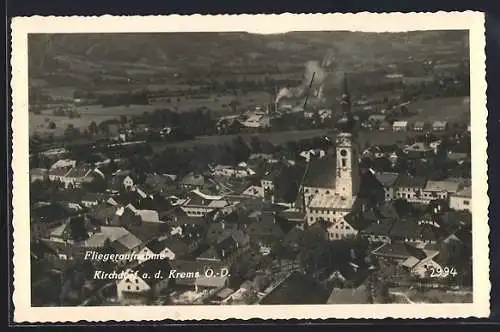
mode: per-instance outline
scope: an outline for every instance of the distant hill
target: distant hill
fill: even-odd
[[[285,71],[303,66],[304,62],[312,59],[320,61],[329,52],[337,62],[343,62],[346,67],[358,62],[369,63],[380,61],[380,57],[397,58],[408,55],[419,56],[430,55],[437,50],[460,49],[467,37],[463,31],[438,31],[397,33],[340,32],[294,32],[272,35],[262,35],[239,32],[219,33],[145,33],[123,34],[29,34],[29,78],[43,78],[50,82],[51,77],[70,75],[76,80],[86,81],[93,74],[113,76],[163,74],[180,72],[189,75],[200,75],[207,71],[219,71],[223,73],[238,72],[244,68],[273,72]]]

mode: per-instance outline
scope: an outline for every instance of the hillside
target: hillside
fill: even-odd
[[[352,67],[356,65],[375,65],[381,62],[390,62],[410,56],[415,58],[424,57],[441,52],[450,52],[450,57],[463,55],[452,54],[464,41],[464,33],[460,31],[432,31],[428,32],[392,33],[326,32],[293,32],[276,35],[262,35],[236,32],[232,33],[168,33],[104,34],[75,34],[29,35],[29,75],[34,81],[49,85],[64,85],[60,78],[65,77],[74,84],[88,84],[96,74],[111,79],[126,79],[145,76],[152,77],[162,77],[173,74],[191,77],[203,75],[215,76],[241,74],[275,74],[302,71],[304,63],[309,60],[321,60],[328,54],[334,58],[335,65],[342,67]]]

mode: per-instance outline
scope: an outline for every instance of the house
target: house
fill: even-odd
[[[394,222],[390,219],[378,219],[366,228],[361,231],[360,233],[362,237],[367,238],[370,243],[390,243],[391,241],[390,232],[392,228]]]
[[[117,295],[119,300],[123,301],[131,298],[136,300],[138,296],[144,299],[149,299],[160,293],[169,287],[170,280],[169,276],[171,271],[170,260],[168,259],[156,260],[147,260],[136,266],[132,269],[128,269],[118,274],[122,273],[122,278],[118,278],[117,285]]]
[[[89,207],[96,206],[101,203],[105,202],[108,197],[106,195],[98,193],[87,193],[82,197],[81,202],[82,206],[89,208]]]
[[[175,181],[176,177],[175,176],[160,174],[148,174],[145,181],[145,186],[150,189],[155,193],[166,193],[171,189],[175,188]]]
[[[385,121],[383,122],[378,126],[378,130],[381,131],[387,131],[391,128],[391,124],[389,122]]]
[[[63,182],[63,179],[65,179],[65,175],[69,172],[71,168],[69,167],[56,167],[58,168],[53,168],[49,169],[48,173],[48,177],[50,181],[55,182]]]
[[[179,238],[174,236],[164,236],[153,240],[146,244],[142,250],[138,253],[139,259],[139,263],[143,262],[150,259],[168,259],[172,260],[181,258],[188,253],[189,249],[188,245],[183,241]]]
[[[392,127],[393,131],[397,132],[402,131],[407,131],[409,127],[408,122],[409,121],[395,121],[392,125]]]
[[[426,158],[432,156],[435,152],[434,148],[422,142],[417,142],[413,144],[404,148],[402,152],[406,153],[409,158],[415,159]]]
[[[372,251],[372,254],[383,261],[388,262],[402,264],[410,258],[415,257],[419,261],[427,257],[426,253],[422,250],[410,244],[406,243],[396,242],[398,243],[385,243],[381,245]]]
[[[425,178],[422,177],[412,176],[408,174],[400,174],[396,180],[394,184],[394,188],[395,194],[396,199],[404,199],[411,203],[420,203],[422,198],[422,192],[427,182]]]
[[[471,214],[472,212],[472,199],[471,195],[472,195],[471,187],[464,187],[464,188],[453,194],[449,195],[449,202],[450,208],[459,211],[464,210],[468,210]]]
[[[333,114],[333,111],[330,109],[319,109],[317,113],[320,120],[323,122],[328,119],[331,119]]]
[[[378,126],[379,125],[385,121],[386,121],[386,115],[382,114],[372,114],[368,117],[368,121],[373,124]]]
[[[190,189],[202,189],[205,184],[205,178],[204,176],[200,174],[196,174],[192,172],[185,176],[179,181],[179,185],[181,188]]]
[[[252,113],[245,114],[242,119],[237,119],[242,126],[242,130],[249,132],[254,132],[267,129],[271,127],[271,117],[263,112],[250,112]]]
[[[177,260],[170,261],[172,269],[176,272],[171,275],[173,283],[172,287],[178,291],[192,291],[198,294],[217,289],[223,289],[227,284],[229,267],[223,263],[211,261],[194,260]]]
[[[322,158],[326,156],[326,152],[324,150],[318,149],[309,149],[311,150],[306,150],[301,152],[300,155],[302,157],[308,162],[313,158]]]
[[[264,190],[262,186],[250,186],[242,192],[241,195],[256,197],[260,198],[264,198]]]
[[[439,132],[446,131],[448,128],[448,122],[446,121],[434,121],[432,125],[432,130],[435,132]]]
[[[243,178],[255,175],[255,173],[251,168],[247,167],[245,163],[240,163],[238,166],[234,167],[232,166],[218,165],[213,168],[212,173],[217,176],[226,177],[239,178]]]
[[[423,121],[416,121],[413,126],[413,130],[416,132],[422,132],[424,131],[426,127],[426,123]]]
[[[64,168],[69,169],[75,167],[76,167],[76,160],[65,159],[61,159],[51,165],[50,170],[53,170],[59,168]]]
[[[30,169],[30,182],[32,183],[36,181],[45,181],[49,179],[49,173],[48,169],[42,168],[33,168],[35,169]]]
[[[134,185],[134,181],[132,177],[132,172],[127,170],[119,170],[112,174],[112,175],[109,186],[111,191],[120,191],[123,189],[127,189],[127,190],[131,189]]]
[[[61,179],[65,186],[66,187],[81,187],[81,185],[85,183],[89,183],[93,181],[96,175],[96,173],[92,167],[86,166],[78,166],[80,167],[75,167],[69,170],[69,172],[64,175]]]
[[[448,201],[449,195],[457,193],[461,188],[462,186],[460,182],[451,180],[445,180],[441,181],[428,181],[422,192],[422,196],[421,198],[424,203],[428,203],[433,200],[439,199]]]
[[[376,178],[384,188],[384,193],[385,201],[390,201],[394,199],[395,197],[394,185],[399,175],[398,173],[384,172],[379,172],[375,174]]]
[[[218,209],[221,209],[229,205],[228,201],[222,198],[224,196],[216,195],[210,195],[203,193],[196,189],[190,192],[186,201],[182,204],[181,209],[190,217],[202,217],[208,213]]]

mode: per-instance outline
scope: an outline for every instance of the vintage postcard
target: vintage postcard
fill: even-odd
[[[428,13],[181,16],[19,17],[12,20],[13,158],[14,318],[16,322],[44,322],[174,320],[380,318],[427,318],[488,317],[489,313],[489,269],[484,15],[477,12]]]

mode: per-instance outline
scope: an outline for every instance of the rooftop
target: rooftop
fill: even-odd
[[[469,185],[461,190],[455,193],[454,196],[464,197],[469,198],[471,198],[472,195],[471,188]]]
[[[399,175],[398,173],[383,172],[381,173],[376,173],[375,176],[378,181],[385,187],[392,187],[396,181]]]
[[[336,188],[336,159],[334,155],[331,155],[324,158],[318,159],[312,159],[308,164],[303,184],[304,187],[331,188]]]
[[[397,179],[394,184],[395,187],[400,187],[419,188],[424,188],[427,182],[425,178],[416,176],[412,176],[408,174],[400,174],[400,175]]]
[[[310,202],[308,206],[310,208],[320,208],[341,209],[349,209],[353,206],[353,201],[344,197],[337,195],[332,194],[330,195],[315,195]]]
[[[440,192],[456,193],[460,189],[461,185],[459,182],[455,181],[444,180],[442,181],[428,181],[427,184],[424,189],[425,191]]]

